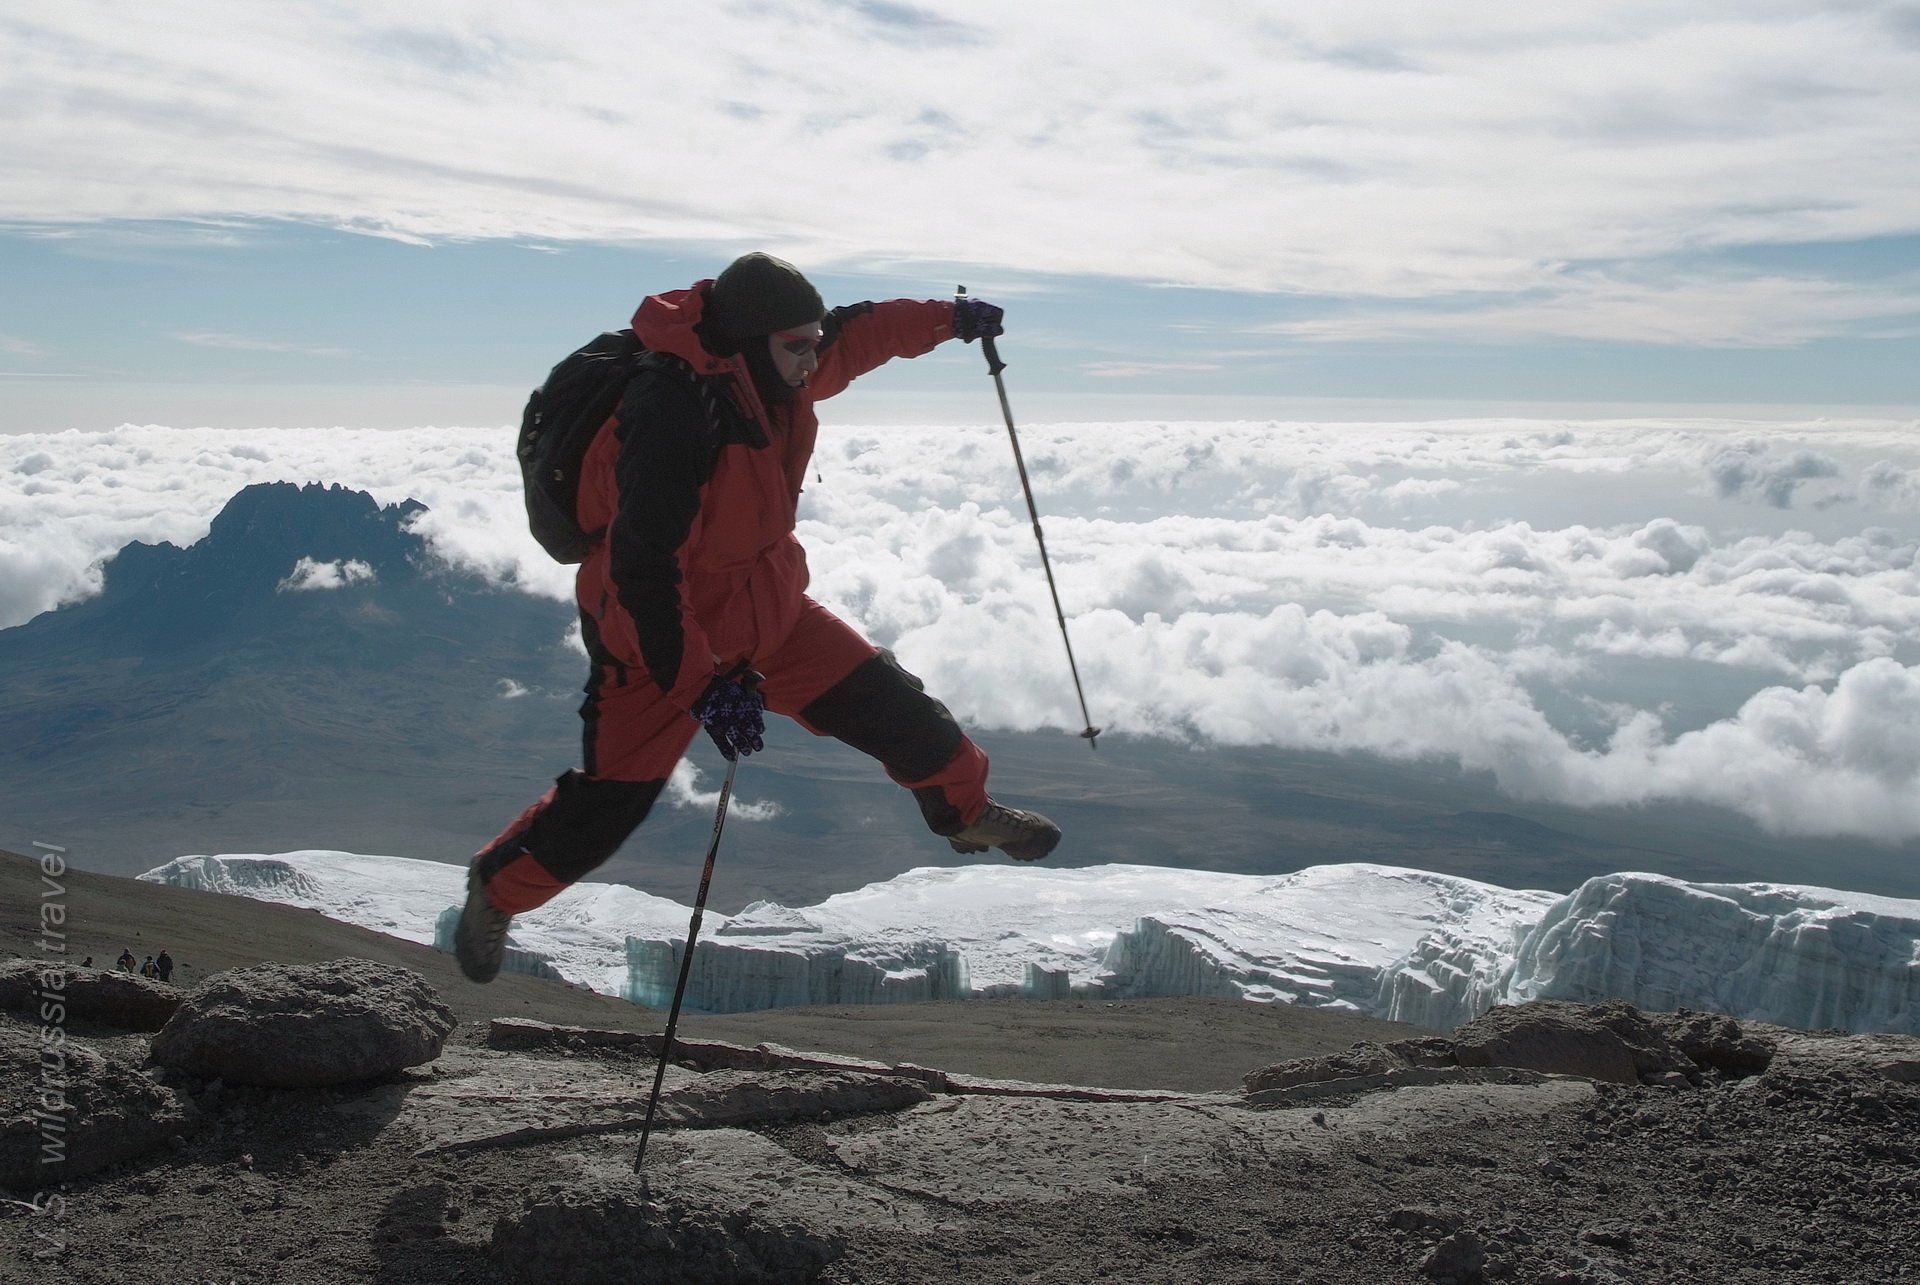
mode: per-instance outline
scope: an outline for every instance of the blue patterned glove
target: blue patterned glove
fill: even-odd
[[[1003,334],[1002,319],[1005,311],[996,305],[971,297],[963,297],[956,300],[954,307],[954,333],[965,342],[970,343],[979,338],[993,338]]]
[[[750,672],[738,681],[731,677],[716,677],[690,709],[690,715],[701,723],[726,760],[731,761],[764,749],[764,699],[755,687],[761,676]]]

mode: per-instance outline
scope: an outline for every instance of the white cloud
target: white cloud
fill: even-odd
[[[8,19],[16,96],[37,110],[0,136],[6,218],[55,224],[121,218],[291,219],[411,239],[482,237],[764,245],[821,267],[942,263],[1378,300],[1489,297],[1469,330],[1776,345],[1862,325],[1890,334],[1913,328],[1916,283],[1761,271],[1673,272],[1655,289],[1632,266],[1713,249],[1912,235],[1920,170],[1905,164],[1920,103],[1910,18],[1898,0],[1831,6],[1618,4],[1574,9],[1384,0],[1318,8],[1117,3],[857,5],[654,6],[645,13],[590,0],[534,8],[354,3],[292,8],[219,0],[172,4],[133,23],[109,0],[73,0]],[[1311,323],[1297,333],[1327,337],[1440,326],[1461,334],[1459,318],[1376,313]]]
[[[328,591],[342,589],[351,585],[370,582],[376,578],[374,569],[366,562],[358,560],[319,561],[309,557],[302,557],[296,563],[290,574],[276,585],[277,591],[288,592]]]
[[[8,357],[33,361],[44,360],[49,354],[43,346],[18,337],[6,334],[0,334],[0,354]]]
[[[1902,485],[1920,473],[1920,440],[1910,424],[1870,420],[1771,425],[1679,420],[1506,421],[1328,425],[1277,422],[1033,424],[1021,436],[1093,720],[1112,732],[1441,760],[1492,773],[1513,793],[1597,806],[1676,796],[1723,804],[1785,831],[1920,836],[1900,789],[1920,794],[1920,721],[1909,716],[1920,656],[1920,564]],[[971,726],[1079,731],[1081,720],[1003,426],[849,429],[826,426],[800,512],[817,595],[899,656]],[[0,624],[10,624],[97,587],[99,560],[131,539],[193,542],[232,493],[258,480],[341,482],[388,504],[415,497],[429,506],[416,528],[444,558],[565,602],[572,580],[527,535],[510,429],[184,431],[130,425],[111,432],[0,436]],[[1752,504],[1811,470],[1825,483],[1866,477],[1846,511]],[[1724,493],[1701,484],[1706,461],[1724,456],[1748,471]],[[353,568],[315,563],[296,580],[345,585]],[[689,808],[717,802],[689,778],[674,797]]]
[[[1167,373],[1213,372],[1223,368],[1218,362],[1119,361],[1089,362],[1081,368],[1090,377],[1119,379],[1149,377]]]
[[[1887,461],[1877,461],[1866,469],[1862,476],[1862,488],[1889,507],[1907,511],[1920,510],[1920,469],[1906,467]]]
[[[1842,334],[1861,333],[1881,338],[1908,337],[1920,332],[1920,281],[1910,276],[1867,282],[1773,275],[1700,274],[1663,265],[1644,280],[1621,277],[1614,271],[1564,269],[1543,276],[1527,294],[1444,298],[1423,307],[1362,305],[1328,315],[1266,326],[1265,331],[1311,342],[1430,340],[1525,343],[1554,338],[1715,347],[1784,347]]]
[[[351,356],[349,350],[337,347],[310,345],[288,341],[236,335],[217,332],[177,332],[172,336],[179,341],[190,345],[242,351],[297,354],[310,356],[339,357]]]
[[[714,812],[718,807],[720,788],[717,784],[710,790],[700,788],[704,775],[690,758],[681,758],[669,776],[663,796],[670,806]],[[727,814],[729,818],[750,822],[770,820],[782,814],[781,806],[771,801],[748,802],[735,794],[729,797]]]
[[[1772,829],[1796,833],[1841,832],[1888,838],[1920,835],[1920,676],[1920,668],[1877,658],[1841,673],[1832,687],[1769,688],[1753,696],[1734,717],[1668,740],[1652,718],[1643,716],[1623,727],[1607,754],[1551,764],[1546,771],[1565,775],[1560,782],[1541,781],[1545,793],[1593,791],[1602,802],[1635,803],[1651,798],[1702,799],[1745,813]]]
[[[1832,459],[1812,451],[1776,452],[1764,441],[1756,438],[1717,446],[1707,452],[1703,465],[1721,497],[1756,500],[1784,510],[1793,507],[1796,494],[1804,484],[1839,477],[1841,467]]]

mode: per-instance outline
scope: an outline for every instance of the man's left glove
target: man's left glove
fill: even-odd
[[[730,676],[717,676],[690,708],[690,715],[701,723],[726,760],[731,761],[764,749],[764,700],[757,688],[762,675],[749,671],[737,679]]]
[[[973,297],[963,297],[956,300],[954,306],[954,333],[965,342],[972,343],[975,339],[997,337],[1004,333],[1002,325],[1004,309]]]

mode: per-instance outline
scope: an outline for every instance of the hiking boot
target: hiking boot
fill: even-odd
[[[504,956],[507,935],[512,916],[494,908],[475,869],[469,870],[467,899],[455,931],[455,954],[462,971],[472,981],[483,984],[492,981],[500,971]]]
[[[958,853],[969,854],[985,852],[991,847],[997,847],[1014,860],[1029,861],[1044,858],[1055,848],[1061,836],[1059,827],[1039,813],[1005,807],[989,799],[986,808],[974,822],[948,838],[951,847]]]

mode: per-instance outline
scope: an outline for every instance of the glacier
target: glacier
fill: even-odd
[[[335,919],[409,941],[450,949],[452,927],[465,896],[465,867],[430,860],[303,849],[280,854],[193,855],[181,857],[136,877],[144,881],[242,896],[316,911]],[[624,959],[626,935],[684,935],[689,909],[624,885],[581,883],[566,890],[545,907],[515,919],[504,966],[509,971],[545,976],[605,993],[618,994],[628,975]]]
[[[1060,869],[983,865],[920,868],[798,911],[766,902],[753,904],[696,942],[688,994],[706,1011],[736,1011],[782,1005],[856,1004],[986,996],[1060,997],[1071,993],[1127,997],[1190,994],[1372,1009],[1379,974],[1435,926],[1448,925],[1491,948],[1511,937],[1511,921],[1538,916],[1553,894],[1521,893],[1425,872],[1362,864],[1324,866],[1280,876],[1251,876],[1118,864]],[[670,940],[630,939],[628,998],[655,1005],[672,995],[683,933]]]
[[[1647,872],[1595,876],[1569,892],[1520,890],[1403,867],[1348,862],[1266,877],[1119,864],[1057,869],[995,865],[919,868],[803,908],[758,901],[733,915],[706,912],[689,971],[688,1008],[717,1013],[796,1005],[851,1005],[1008,996],[1138,998],[1189,994],[1340,1008],[1447,1031],[1500,1002],[1618,998],[1652,1009],[1695,1008],[1811,1029],[1920,1032],[1920,902],[1793,885],[1691,883]],[[183,856],[139,878],[310,908],[347,922],[448,950],[464,893],[463,867],[409,858],[310,850],[293,853]],[[512,922],[507,966],[660,1008],[669,1002],[684,950],[691,908],[621,885],[582,883]]]
[[[1655,874],[1618,874],[1591,879],[1550,909],[1519,946],[1505,990],[1508,1000],[1539,998],[1597,999],[1629,987],[1643,1007],[1661,1010],[1687,1008],[1726,1012],[1803,1028],[1914,1032],[1920,1029],[1920,903],[1816,888],[1770,884],[1690,884]]]

